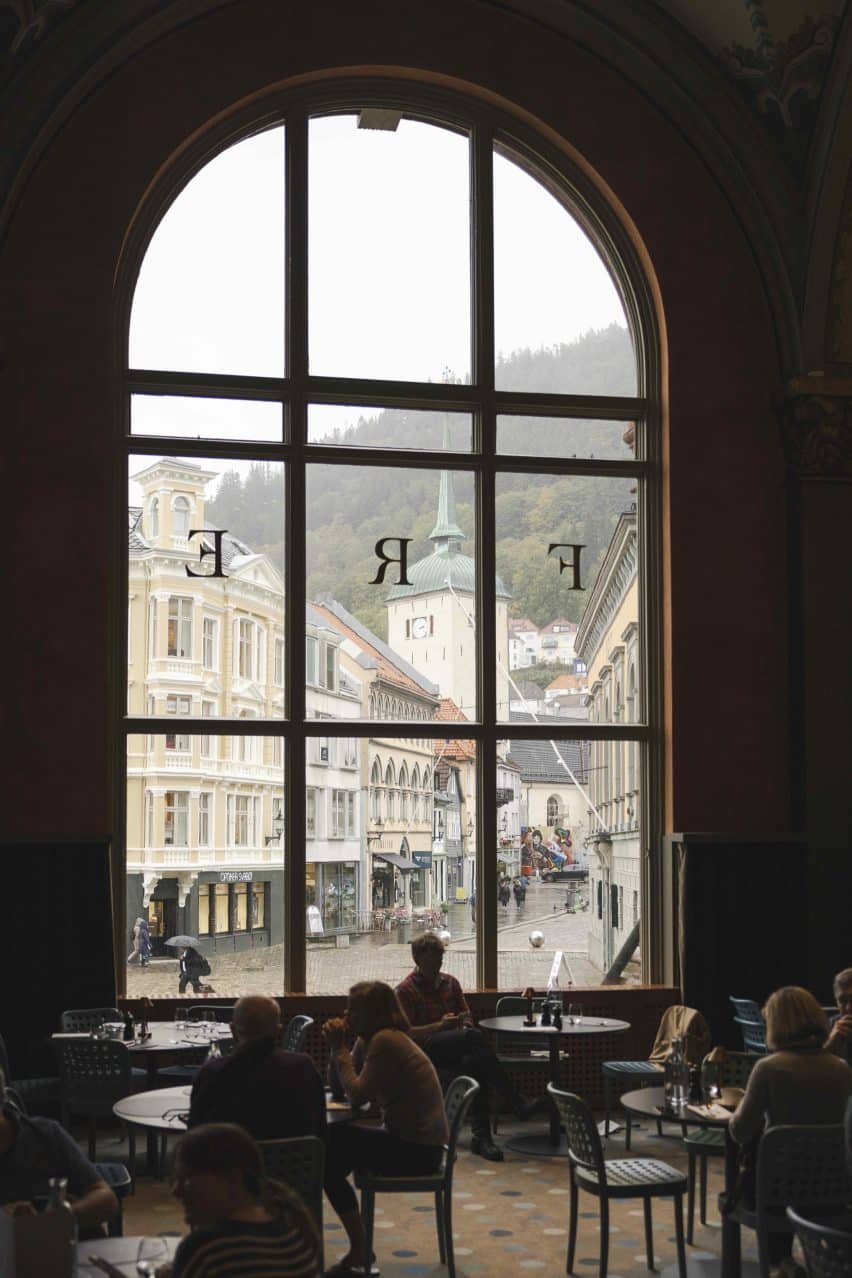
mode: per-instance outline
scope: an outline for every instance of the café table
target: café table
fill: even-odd
[[[689,1278],[759,1278],[759,1266],[756,1262],[740,1260],[740,1225],[729,1217],[723,1217],[721,1232],[721,1257],[710,1253],[690,1250],[688,1254],[687,1271]],[[684,1123],[691,1126],[726,1130],[730,1116],[715,1118],[687,1106],[682,1115],[671,1115],[663,1109],[666,1094],[662,1087],[639,1088],[624,1094],[620,1100],[621,1106],[633,1115]],[[737,1166],[737,1147],[726,1138],[725,1165],[725,1191],[730,1192],[736,1176]],[[661,1278],[677,1278],[678,1271],[676,1263],[662,1270]]]
[[[89,1262],[89,1257],[96,1256],[102,1258],[112,1264],[123,1274],[137,1278],[136,1260],[143,1235],[81,1241],[78,1245],[78,1278],[104,1278],[104,1270]],[[173,1259],[181,1234],[162,1234],[169,1250],[169,1258]]]
[[[147,1156],[147,1166],[150,1173],[156,1175],[160,1173],[160,1142],[167,1133],[181,1134],[187,1130],[185,1118],[189,1110],[191,1085],[176,1086],[131,1094],[113,1104],[113,1111],[117,1117],[127,1124],[145,1129],[148,1135]],[[347,1101],[334,1101],[330,1094],[326,1092],[326,1115],[328,1124],[351,1121],[356,1115]]]
[[[146,1081],[149,1087],[156,1085],[158,1069],[175,1058],[202,1057],[213,1039],[219,1041],[232,1039],[230,1025],[211,1022],[188,1022],[184,1025],[173,1022],[149,1022],[150,1037],[143,1041],[138,1038],[126,1042],[132,1064],[146,1069]],[[89,1038],[88,1034],[55,1033],[50,1038],[55,1042],[70,1039]]]
[[[479,1028],[500,1033],[537,1038],[547,1042],[550,1081],[557,1087],[561,1086],[561,1044],[563,1039],[581,1038],[606,1034],[621,1034],[630,1029],[630,1023],[618,1019],[584,1015],[581,1021],[564,1016],[561,1030],[552,1026],[526,1025],[522,1014],[481,1019],[478,1023]],[[550,1125],[548,1134],[533,1134],[515,1137],[506,1142],[506,1147],[513,1151],[536,1157],[568,1157],[568,1146],[563,1137],[556,1108],[549,1104]]]

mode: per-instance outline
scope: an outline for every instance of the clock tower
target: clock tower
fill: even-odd
[[[407,568],[409,585],[394,585],[386,596],[389,646],[425,676],[438,685],[442,696],[450,697],[468,718],[476,718],[475,561],[460,549],[466,537],[457,520],[453,473],[441,470],[436,523],[430,535],[433,552]],[[497,699],[499,716],[508,719],[508,592],[498,576],[495,580],[496,602]]]

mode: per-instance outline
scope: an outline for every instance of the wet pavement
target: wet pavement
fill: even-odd
[[[556,951],[564,952],[559,985],[598,985],[602,973],[587,961],[588,912],[566,913],[564,907],[568,890],[563,884],[530,883],[525,903],[517,908],[513,899],[506,909],[498,904],[498,981],[500,988],[542,987],[547,983]],[[395,985],[411,968],[410,940],[420,932],[409,924],[402,928],[309,942],[307,958],[307,989],[312,994],[341,994],[358,980],[383,980]],[[282,994],[283,945],[241,953],[210,955],[212,974],[204,980],[214,987],[215,997],[235,997],[250,993]],[[469,905],[453,903],[448,912],[447,929],[451,935],[444,966],[468,989],[477,986],[475,942]],[[177,959],[154,959],[145,970],[128,966],[127,992],[130,997],[177,998]],[[531,946],[528,935],[536,929],[545,935],[540,949]],[[190,989],[186,996],[194,1002],[199,998]]]

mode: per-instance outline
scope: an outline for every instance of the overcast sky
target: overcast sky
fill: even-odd
[[[447,369],[458,381],[470,379],[469,141],[464,135],[405,119],[394,132],[361,130],[354,115],[314,119],[309,134],[309,360],[313,374],[441,381]],[[131,316],[130,359],[131,367],[283,376],[284,335],[284,129],[280,127],[238,143],[216,157],[180,193],[155,232],[140,273]],[[498,356],[572,341],[588,330],[626,322],[620,298],[593,245],[565,209],[543,187],[511,161],[495,155],[495,329]],[[280,408],[271,405],[159,398],[135,401],[133,430],[168,435],[202,435],[222,439],[280,439]],[[358,419],[362,409],[343,408],[322,417],[329,430]]]

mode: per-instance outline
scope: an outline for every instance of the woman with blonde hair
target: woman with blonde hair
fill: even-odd
[[[801,987],[789,986],[775,991],[766,1002],[763,1012],[766,1028],[766,1042],[772,1053],[758,1061],[751,1073],[745,1093],[729,1124],[730,1135],[740,1145],[755,1142],[767,1127],[791,1124],[842,1124],[848,1098],[852,1095],[852,1067],[825,1047],[829,1034],[828,1019],[814,996]],[[792,1232],[770,1234],[770,1261],[786,1263],[792,1246]],[[746,1182],[742,1194],[748,1199],[750,1188]]]
[[[323,1029],[342,1088],[353,1107],[372,1101],[379,1107],[383,1121],[381,1128],[366,1128],[348,1122],[330,1126],[324,1188],[347,1233],[350,1251],[326,1273],[340,1276],[370,1266],[356,1196],[346,1177],[355,1169],[390,1175],[428,1175],[438,1168],[449,1135],[441,1088],[434,1066],[408,1034],[409,1024],[393,988],[382,982],[361,982],[351,987],[346,1015],[326,1022]],[[347,1031],[360,1039],[363,1066],[358,1071],[346,1044]]]

